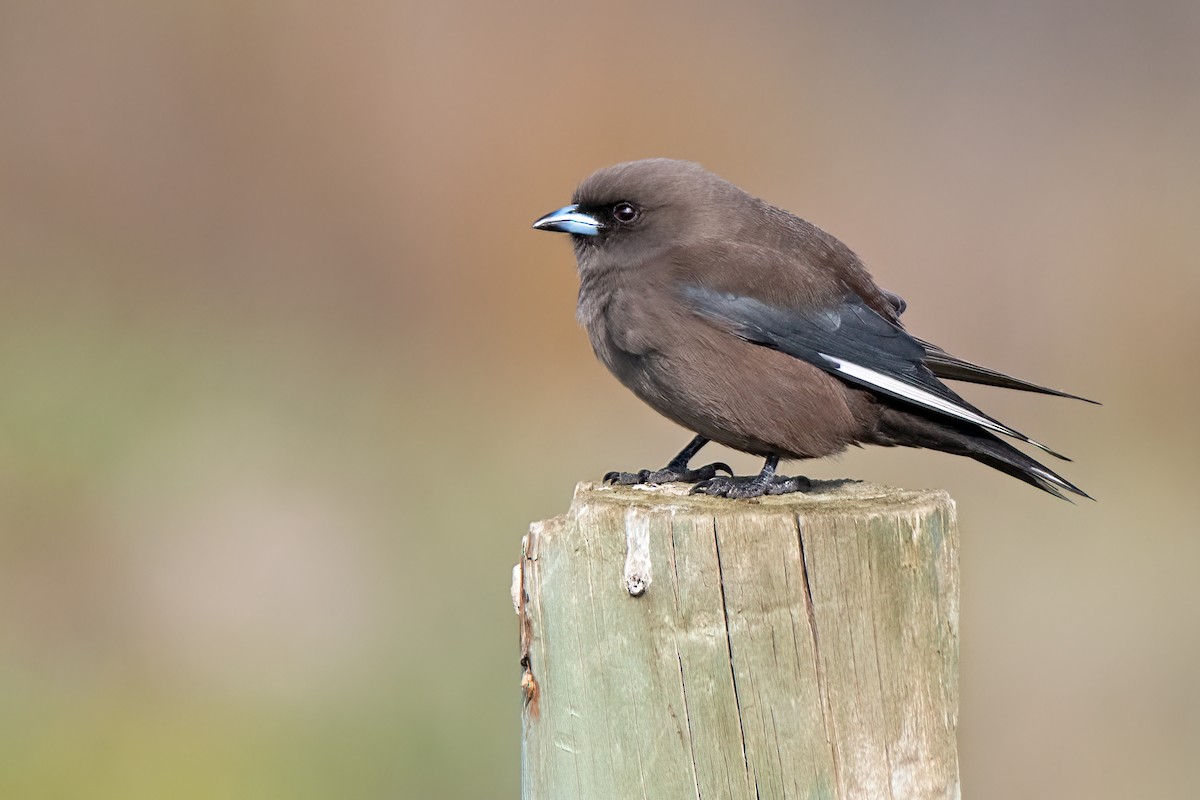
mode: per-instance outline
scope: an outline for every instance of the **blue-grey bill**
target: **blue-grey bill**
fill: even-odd
[[[532,224],[534,229],[588,236],[597,235],[602,227],[600,221],[589,215],[578,210],[578,205],[572,204],[559,209],[540,218]]]

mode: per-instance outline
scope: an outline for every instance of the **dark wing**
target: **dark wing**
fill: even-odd
[[[744,340],[772,348],[817,366],[841,379],[923,409],[1026,442],[1060,458],[1065,457],[980,411],[943,384],[926,364],[927,346],[864,304],[860,297],[849,295],[835,308],[807,311],[780,308],[751,297],[689,285],[683,289],[683,298],[697,314],[718,324]]]
[[[925,363],[933,374],[939,378],[973,383],[1074,399],[1098,405],[1096,401],[1022,380],[998,371],[952,356],[936,345],[920,339],[914,339],[925,348]],[[885,290],[880,290],[898,318],[906,309],[906,301],[896,293]]]
[[[935,375],[944,379],[961,381],[1075,399],[1099,405],[1097,401],[1035,384],[950,355],[936,345],[917,339],[926,350],[925,363]]]

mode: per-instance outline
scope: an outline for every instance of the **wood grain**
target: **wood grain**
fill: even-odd
[[[686,495],[686,486],[614,487],[580,484],[568,514],[531,526],[513,588],[521,616],[523,680],[523,796],[531,800],[578,798],[952,798],[960,796],[956,747],[958,620],[957,534],[953,501],[944,492],[899,490],[859,483],[819,484],[813,493],[740,501]]]

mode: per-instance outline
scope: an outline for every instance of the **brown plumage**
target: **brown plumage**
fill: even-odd
[[[657,411],[698,435],[664,470],[608,473],[607,480],[623,483],[692,481],[696,491],[738,498],[805,489],[807,481],[774,475],[779,458],[813,458],[835,454],[851,444],[924,447],[969,456],[1061,497],[1063,491],[1087,496],[1075,486],[993,434],[1001,433],[1053,452],[979,411],[945,386],[937,376],[1058,395],[1064,394],[963,361],[906,334],[900,321],[904,300],[878,287],[858,257],[841,242],[810,223],[754,197],[693,163],[655,158],[616,165],[593,174],[576,191],[573,204],[537,220],[535,228],[571,233],[580,273],[578,316],[599,359],[621,382]],[[751,479],[717,475],[724,463],[690,470],[687,462],[709,440],[767,458],[763,472]]]

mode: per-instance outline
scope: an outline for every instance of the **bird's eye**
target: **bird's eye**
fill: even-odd
[[[630,223],[636,220],[640,214],[639,208],[628,202],[619,202],[613,208],[613,216],[618,222],[625,223]]]

